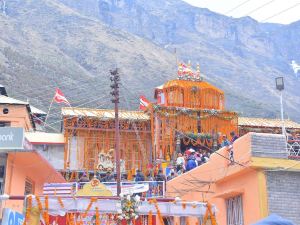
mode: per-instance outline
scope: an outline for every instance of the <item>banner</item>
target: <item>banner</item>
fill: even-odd
[[[123,194],[133,194],[147,192],[149,189],[149,183],[130,183],[126,184],[122,184],[121,191]],[[117,186],[115,185],[106,184],[107,189],[109,189],[113,194],[113,196],[117,196]]]

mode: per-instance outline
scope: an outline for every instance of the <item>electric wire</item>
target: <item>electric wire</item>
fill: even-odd
[[[259,10],[272,3],[277,0],[272,0],[270,1],[269,1],[261,5],[247,13],[246,12],[246,16],[248,16]]]
[[[265,22],[270,19],[280,15],[294,8],[295,8],[300,5],[300,1],[299,3],[297,3],[294,5],[285,9],[270,16],[260,21],[261,22]]]
[[[249,2],[253,0],[247,0],[243,2],[234,7],[223,14],[227,15],[227,14],[232,12],[244,5]]]

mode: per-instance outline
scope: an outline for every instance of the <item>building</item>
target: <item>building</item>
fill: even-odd
[[[8,97],[4,86],[0,87],[1,92],[0,99],[0,171],[0,194],[4,194],[16,196],[23,196],[29,194],[41,195],[44,183],[47,182],[65,182],[64,178],[55,169],[33,146],[37,144],[32,137],[38,134],[34,132],[36,126],[34,118],[35,114],[32,113],[30,105],[26,102],[21,101]],[[6,207],[18,212],[22,212],[23,208],[23,201],[17,200],[10,200],[1,203],[1,210]]]
[[[276,134],[249,133],[238,139],[233,145],[234,162],[229,161],[229,156],[228,149],[225,147],[212,154],[208,162],[182,175],[175,178],[167,183],[167,192],[168,196],[179,196],[185,200],[198,200],[207,201],[212,204],[216,205],[217,209],[216,217],[219,224],[251,224],[270,214],[275,213],[288,219],[292,220],[295,224],[299,224],[300,218],[299,210],[300,206],[300,192],[297,191],[300,184],[300,165],[299,161],[289,159],[285,136]]]
[[[242,136],[247,133],[249,132],[268,133],[281,134],[282,132],[282,123],[281,119],[260,118],[240,117],[238,119],[239,135]],[[288,119],[284,119],[284,124],[285,128],[288,133],[295,133],[300,134],[300,124]]]
[[[34,150],[40,154],[45,159],[58,171],[60,171],[64,169],[64,150],[65,142],[64,137],[62,133],[55,133],[35,132],[25,132],[25,137],[27,141],[30,145],[30,149]]]
[[[115,140],[115,134],[114,111],[110,110],[75,108],[63,108],[62,113],[64,121],[63,125],[65,144],[64,158],[65,162],[64,168],[68,170],[74,171],[74,176],[78,177],[83,171],[88,171],[93,172],[100,169],[99,167],[103,166],[102,171],[115,168],[113,164]],[[151,133],[149,116],[140,111],[120,111],[120,140],[121,158],[124,162],[122,171],[130,172],[132,168],[139,169],[146,168],[151,158]],[[103,165],[101,163],[103,160]]]

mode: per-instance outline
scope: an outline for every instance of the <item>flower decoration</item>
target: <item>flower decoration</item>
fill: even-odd
[[[129,225],[130,224],[131,224],[133,220],[137,219],[138,217],[138,213],[137,211],[140,204],[140,196],[137,195],[135,196],[128,194],[129,195],[120,194],[121,202],[121,209],[117,211],[119,212],[118,218],[120,221],[125,219]],[[117,206],[119,206],[118,204]]]

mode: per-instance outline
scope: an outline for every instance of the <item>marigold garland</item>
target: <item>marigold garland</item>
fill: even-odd
[[[26,225],[30,218],[30,215],[32,207],[32,196],[28,196],[27,198],[26,211],[25,218],[23,224],[24,225]]]
[[[60,205],[61,208],[64,209],[64,205],[62,200],[61,197],[58,197],[58,201]]]
[[[67,219],[66,224],[69,225],[74,225],[74,217],[73,213],[69,213],[68,215],[67,213],[67,218],[66,221]]]
[[[45,211],[43,213],[45,221],[45,224],[48,225],[49,223],[49,216],[48,212],[49,208],[49,201],[48,196],[45,196]]]
[[[186,225],[190,225],[189,219],[190,218],[186,217]]]
[[[186,209],[186,203],[182,203],[183,210],[184,209]]]
[[[152,225],[153,224],[152,221],[153,214],[151,210],[150,209],[148,216],[148,225]]]
[[[96,207],[95,210],[96,210],[95,215],[95,225],[100,225],[100,217],[98,209],[98,207]]]
[[[158,206],[157,201],[158,200],[154,199],[151,201],[153,202],[156,209],[159,220],[161,224],[165,224],[164,223],[160,210]]]
[[[90,202],[86,210],[85,209],[85,213],[83,215],[84,218],[87,217],[88,213],[91,208],[93,203],[96,202],[97,198],[91,198]]]
[[[40,200],[39,196],[36,196],[36,200],[37,202],[38,208],[41,214],[43,211],[43,209],[42,204]]]
[[[39,211],[43,218],[46,224],[50,223],[49,222],[48,217],[48,207],[46,205],[46,198],[47,200],[47,205],[48,203],[48,196],[45,197],[45,213],[43,209],[42,203],[39,196],[36,196],[36,199]]]

